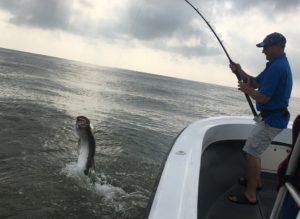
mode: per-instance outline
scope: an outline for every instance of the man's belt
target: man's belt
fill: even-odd
[[[260,116],[263,118],[265,118],[273,114],[275,114],[281,112],[285,114],[283,115],[289,115],[289,112],[287,108],[278,108],[280,109],[267,110],[263,110],[260,112]]]

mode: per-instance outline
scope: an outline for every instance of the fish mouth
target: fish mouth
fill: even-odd
[[[79,128],[86,128],[90,126],[90,122],[89,119],[83,116],[78,116],[76,119],[76,127]]]
[[[80,122],[77,122],[76,126],[79,128],[85,128],[89,126],[86,122],[78,121]]]

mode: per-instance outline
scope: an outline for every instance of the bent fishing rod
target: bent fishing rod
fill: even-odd
[[[196,7],[193,5],[187,0],[185,0],[198,14],[205,22],[213,33],[217,39],[222,48],[226,55],[230,63],[231,64],[235,64],[230,57],[222,42],[214,30],[209,23]],[[244,93],[251,110],[254,116],[254,120],[255,119],[259,116],[258,115],[249,96],[248,94]],[[238,71],[234,71],[234,72],[236,76],[239,81],[242,79]]]

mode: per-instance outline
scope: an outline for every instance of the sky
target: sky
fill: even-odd
[[[201,18],[184,0],[0,0],[0,47],[64,58],[104,66],[120,68],[221,85],[233,87],[237,87],[237,80],[228,67],[228,60],[215,37]],[[266,62],[265,55],[255,45],[263,40],[266,35],[273,32],[280,32],[287,38],[286,53],[292,69],[294,80],[292,96],[300,98],[300,63],[298,59],[300,55],[299,45],[300,33],[298,29],[300,18],[300,1],[296,0],[190,0],[206,18],[219,36],[233,61],[240,63],[243,69],[252,76],[256,76],[264,69]]]

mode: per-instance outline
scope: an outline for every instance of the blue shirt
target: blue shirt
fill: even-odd
[[[289,63],[285,54],[282,54],[266,63],[266,68],[255,78],[259,85],[258,90],[263,95],[270,97],[270,99],[267,103],[263,104],[259,103],[256,104],[258,111],[279,109],[282,108],[287,108],[289,103],[289,99],[291,95],[293,81],[292,79],[292,75]],[[263,119],[269,125],[273,127],[283,129],[287,127],[289,119],[289,116],[282,112],[278,113],[272,114]]]

